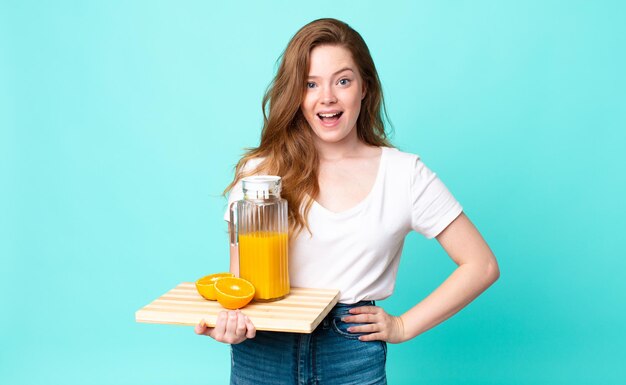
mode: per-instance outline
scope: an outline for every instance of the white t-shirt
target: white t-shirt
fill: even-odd
[[[433,238],[446,228],[462,211],[462,207],[435,174],[427,168],[417,155],[402,152],[393,148],[383,147],[377,176],[372,189],[365,199],[354,207],[338,213],[332,212],[314,201],[307,219],[312,235],[305,228],[289,245],[289,262],[290,282],[293,287],[322,288],[335,288],[340,290],[340,303],[353,303],[363,300],[382,300],[392,294],[405,237],[413,229],[428,238]],[[229,197],[229,203],[244,198],[239,182],[233,189]],[[227,211],[224,219],[229,220]]]

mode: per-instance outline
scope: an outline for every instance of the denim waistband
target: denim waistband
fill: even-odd
[[[328,315],[329,317],[336,316],[345,315],[349,313],[349,309],[362,306],[371,306],[375,305],[375,301],[371,300],[366,300],[364,301],[360,301],[353,304],[349,304],[337,303],[331,310]]]

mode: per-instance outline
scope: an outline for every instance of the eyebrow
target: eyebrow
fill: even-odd
[[[341,69],[332,74],[332,76],[334,76],[342,72],[346,71],[350,71],[354,73],[355,71],[351,68],[349,67],[345,67]],[[309,75],[308,78],[311,79],[315,78],[319,78],[320,76],[313,75]]]

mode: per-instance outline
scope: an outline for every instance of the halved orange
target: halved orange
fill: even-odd
[[[223,307],[234,310],[245,306],[253,299],[255,292],[255,288],[250,282],[242,278],[230,277],[221,278],[215,282],[215,289],[217,300]]]
[[[224,272],[223,273],[219,273],[208,275],[197,280],[196,283],[196,288],[199,294],[203,297],[209,300],[216,300],[216,295],[214,287],[215,282],[220,278],[229,277],[234,277],[234,273]]]

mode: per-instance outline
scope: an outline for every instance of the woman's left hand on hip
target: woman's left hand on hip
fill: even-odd
[[[359,340],[364,341],[382,340],[391,343],[398,343],[403,342],[407,339],[404,336],[404,326],[401,318],[388,314],[383,308],[376,306],[364,306],[352,308],[349,311],[351,315],[343,317],[342,321],[348,323],[358,323],[363,325],[349,327],[348,331],[354,333],[369,333],[359,337]]]

